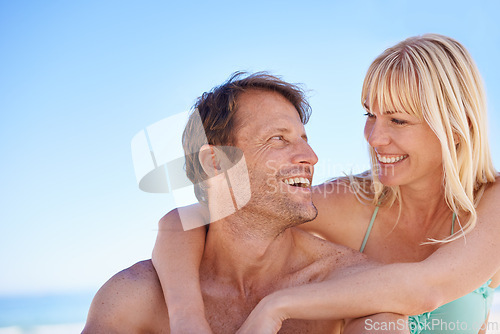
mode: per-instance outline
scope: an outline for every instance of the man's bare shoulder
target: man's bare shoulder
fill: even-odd
[[[309,233],[303,231],[297,228],[293,228],[292,232],[294,237],[295,243],[298,251],[303,253],[311,259],[311,266],[316,267],[323,273],[322,277],[325,279],[340,274],[353,273],[359,270],[365,270],[379,264],[371,260],[364,254],[345,246],[333,243],[317,237]]]
[[[82,333],[141,333],[145,332],[168,333],[169,329],[167,309],[165,304],[161,287],[155,270],[150,260],[139,262],[115,275],[103,285],[94,298],[90,308],[86,325]]]

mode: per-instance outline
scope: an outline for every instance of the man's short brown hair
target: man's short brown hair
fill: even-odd
[[[297,85],[288,83],[275,76],[262,72],[258,72],[250,75],[240,72],[236,72],[224,83],[199,97],[190,116],[182,137],[186,160],[186,174],[194,185],[197,199],[201,202],[207,202],[206,195],[201,182],[208,178],[200,163],[198,155],[200,148],[206,144],[217,146],[234,146],[235,114],[238,108],[237,98],[240,94],[251,89],[264,90],[279,93],[293,105],[299,114],[302,123],[306,124],[310,116],[311,110],[310,106],[306,99],[303,89]]]

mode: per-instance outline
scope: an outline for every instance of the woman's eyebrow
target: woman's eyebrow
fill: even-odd
[[[385,114],[390,115],[394,114],[401,113],[401,112],[393,110],[388,110],[382,113]],[[370,110],[369,106],[365,103],[363,103],[363,107],[368,111]]]

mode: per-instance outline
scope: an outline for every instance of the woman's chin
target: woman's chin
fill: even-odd
[[[379,175],[378,177],[380,182],[385,186],[390,187],[399,186],[402,184],[400,178],[398,178],[394,176]]]

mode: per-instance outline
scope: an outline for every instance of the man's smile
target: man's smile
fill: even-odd
[[[284,179],[283,182],[288,185],[298,187],[306,188],[310,187],[311,183],[309,179],[302,177],[291,177]]]

